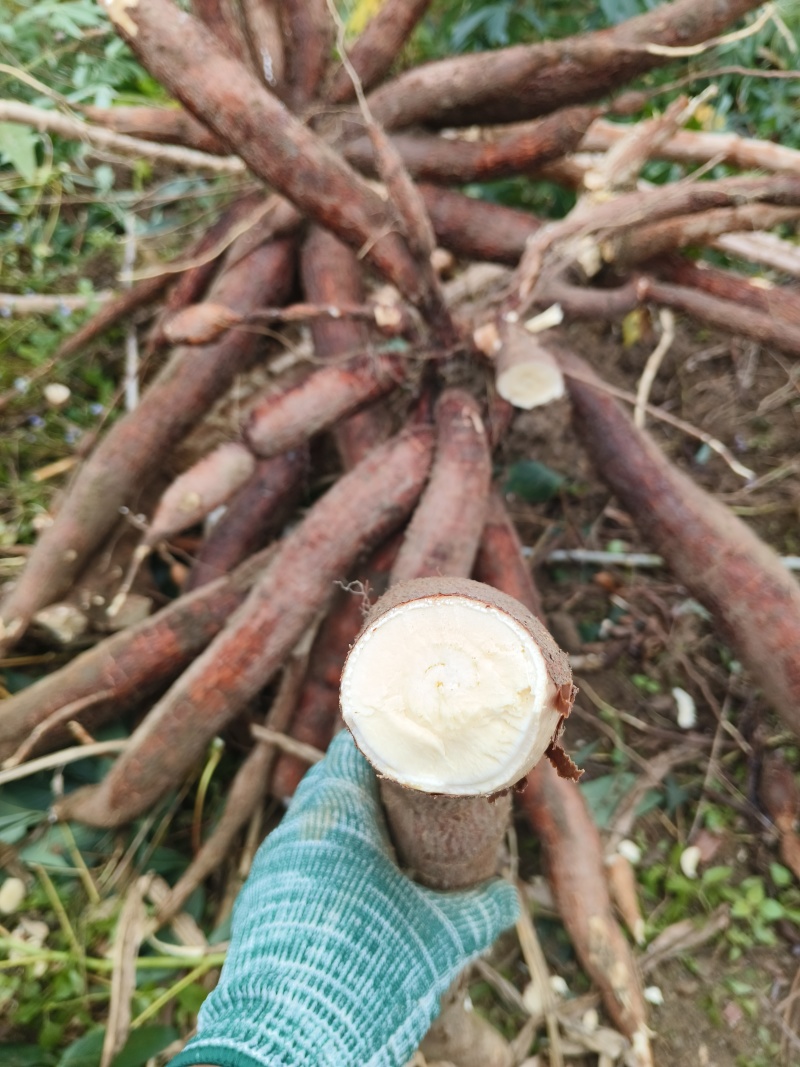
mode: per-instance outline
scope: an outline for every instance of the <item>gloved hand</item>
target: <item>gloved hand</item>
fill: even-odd
[[[400,1067],[407,1062],[439,1010],[439,998],[464,966],[487,948],[518,917],[515,891],[499,879],[465,892],[442,893],[416,885],[396,867],[382,814],[375,775],[345,730],[334,741],[326,758],[307,774],[279,828],[262,845],[234,909],[232,939],[219,984],[200,1009],[197,1034],[168,1067],[209,1064],[225,1067]]]

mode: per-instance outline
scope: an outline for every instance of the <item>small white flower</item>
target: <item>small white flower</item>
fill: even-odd
[[[692,729],[696,724],[697,718],[695,701],[691,695],[683,689],[679,687],[674,687],[671,692],[676,703],[677,711],[677,723],[681,729]]]
[[[655,1006],[660,1006],[664,1004],[664,997],[661,989],[657,986],[650,986],[645,988],[643,995],[645,1000],[649,1003]]]
[[[71,390],[65,385],[61,383],[49,383],[44,389],[44,397],[47,403],[52,407],[57,409],[63,407],[67,402],[71,395]]]
[[[697,878],[697,871],[701,856],[701,850],[695,845],[685,848],[680,857],[680,866],[681,870],[686,877],[692,879]]]
[[[641,849],[636,843],[628,839],[624,839],[619,842],[617,849],[618,853],[626,859],[632,866],[636,866],[641,861]]]

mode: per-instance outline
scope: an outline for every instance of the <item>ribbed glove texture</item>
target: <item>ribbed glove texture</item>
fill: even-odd
[[[345,730],[334,741],[326,758],[307,774],[279,828],[263,843],[235,906],[232,939],[219,984],[200,1009],[197,1035],[168,1067],[210,1064],[226,1067],[400,1067],[408,1061],[439,1009],[439,997],[465,965],[488,947],[517,918],[517,898],[511,886],[498,880],[466,892],[440,893],[413,884],[395,865],[380,806],[375,776]]]

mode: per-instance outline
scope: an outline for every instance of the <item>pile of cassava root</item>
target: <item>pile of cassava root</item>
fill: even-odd
[[[0,117],[178,165],[252,175],[253,183],[170,270],[121,292],[64,344],[70,354],[137,309],[162,300],[148,343],[154,355],[171,349],[134,410],[115,422],[85,459],[1,608],[0,650],[11,649],[49,605],[79,598],[88,567],[158,482],[163,463],[247,372],[277,354],[262,330],[271,324],[310,333],[314,351],[247,404],[236,435],[181,473],[146,516],[141,538],[102,605],[109,624],[123,616],[147,557],[225,505],[194,555],[180,595],[156,612],[115,632],[0,706],[0,756],[9,768],[67,743],[77,722],[85,733],[133,708],[146,713],[103,782],[61,799],[58,816],[110,828],[136,818],[174,788],[202,761],[212,738],[248,712],[255,696],[274,685],[272,708],[233,784],[221,822],[159,909],[160,922],[175,915],[198,882],[219,866],[230,843],[268,792],[287,798],[337,729],[341,666],[363,622],[363,600],[340,586],[359,582],[371,601],[395,583],[427,577],[477,578],[541,615],[540,603],[504,501],[491,485],[492,455],[518,409],[568,397],[577,434],[606,483],[675,576],[711,613],[785,724],[800,734],[800,588],[773,553],[741,521],[674,467],[558,331],[562,321],[619,319],[640,306],[677,312],[795,356],[800,355],[800,293],[705,264],[684,250],[715,248],[780,273],[800,275],[797,247],[775,235],[800,218],[800,153],[770,143],[683,129],[701,98],[678,100],[654,119],[622,124],[645,103],[641,93],[620,92],[631,79],[714,44],[760,5],[752,0],[675,0],[603,33],[449,59],[392,75],[396,58],[428,5],[427,0],[386,0],[359,38],[346,47],[337,15],[321,0],[193,0],[191,15],[167,0],[102,0],[114,27],[181,107],[87,109],[85,122],[0,101]],[[601,842],[556,732],[518,799],[543,845],[551,890],[583,964],[638,1063],[651,1063],[644,1000],[633,957],[612,913]],[[518,175],[546,177],[578,192],[575,208],[558,222],[466,197],[448,187]],[[459,303],[458,282],[441,280],[453,259],[512,267],[469,312]],[[301,515],[297,509],[309,476],[311,438],[327,433],[338,453],[339,478]],[[682,164],[684,179],[654,188],[639,178],[651,158]],[[565,717],[574,697],[567,675],[559,675],[554,700]],[[711,180],[706,173],[717,162],[740,174]],[[473,390],[447,385],[460,366]]]

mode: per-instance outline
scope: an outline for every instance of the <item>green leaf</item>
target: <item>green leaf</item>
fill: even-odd
[[[37,172],[36,153],[37,135],[32,128],[19,124],[1,122],[0,127],[0,153],[16,170],[28,184],[34,184]]]
[[[521,460],[511,466],[504,488],[504,492],[513,494],[529,503],[543,503],[555,497],[567,481],[564,477],[545,465],[533,460]]]
[[[785,867],[777,863],[771,863],[769,869],[771,879],[776,886],[782,888],[788,886],[792,880],[791,872]]]
[[[102,1053],[102,1049],[105,1033],[105,1026],[88,1032],[67,1047],[58,1062],[57,1067],[98,1067]]]
[[[614,775],[606,775],[588,782],[579,786],[598,826],[602,829],[608,826],[615,810],[620,802],[633,786],[637,776],[629,771]]]
[[[766,922],[774,922],[784,918],[785,912],[782,904],[775,899],[767,898],[762,901],[759,908],[760,918]]]
[[[54,1061],[51,1055],[39,1048],[31,1045],[11,1044],[0,1044],[0,1062],[5,1067],[52,1067]]]
[[[142,1027],[131,1032],[124,1047],[117,1055],[112,1062],[112,1067],[145,1067],[146,1062],[180,1037],[179,1033],[174,1027],[166,1025],[153,1025]]]

